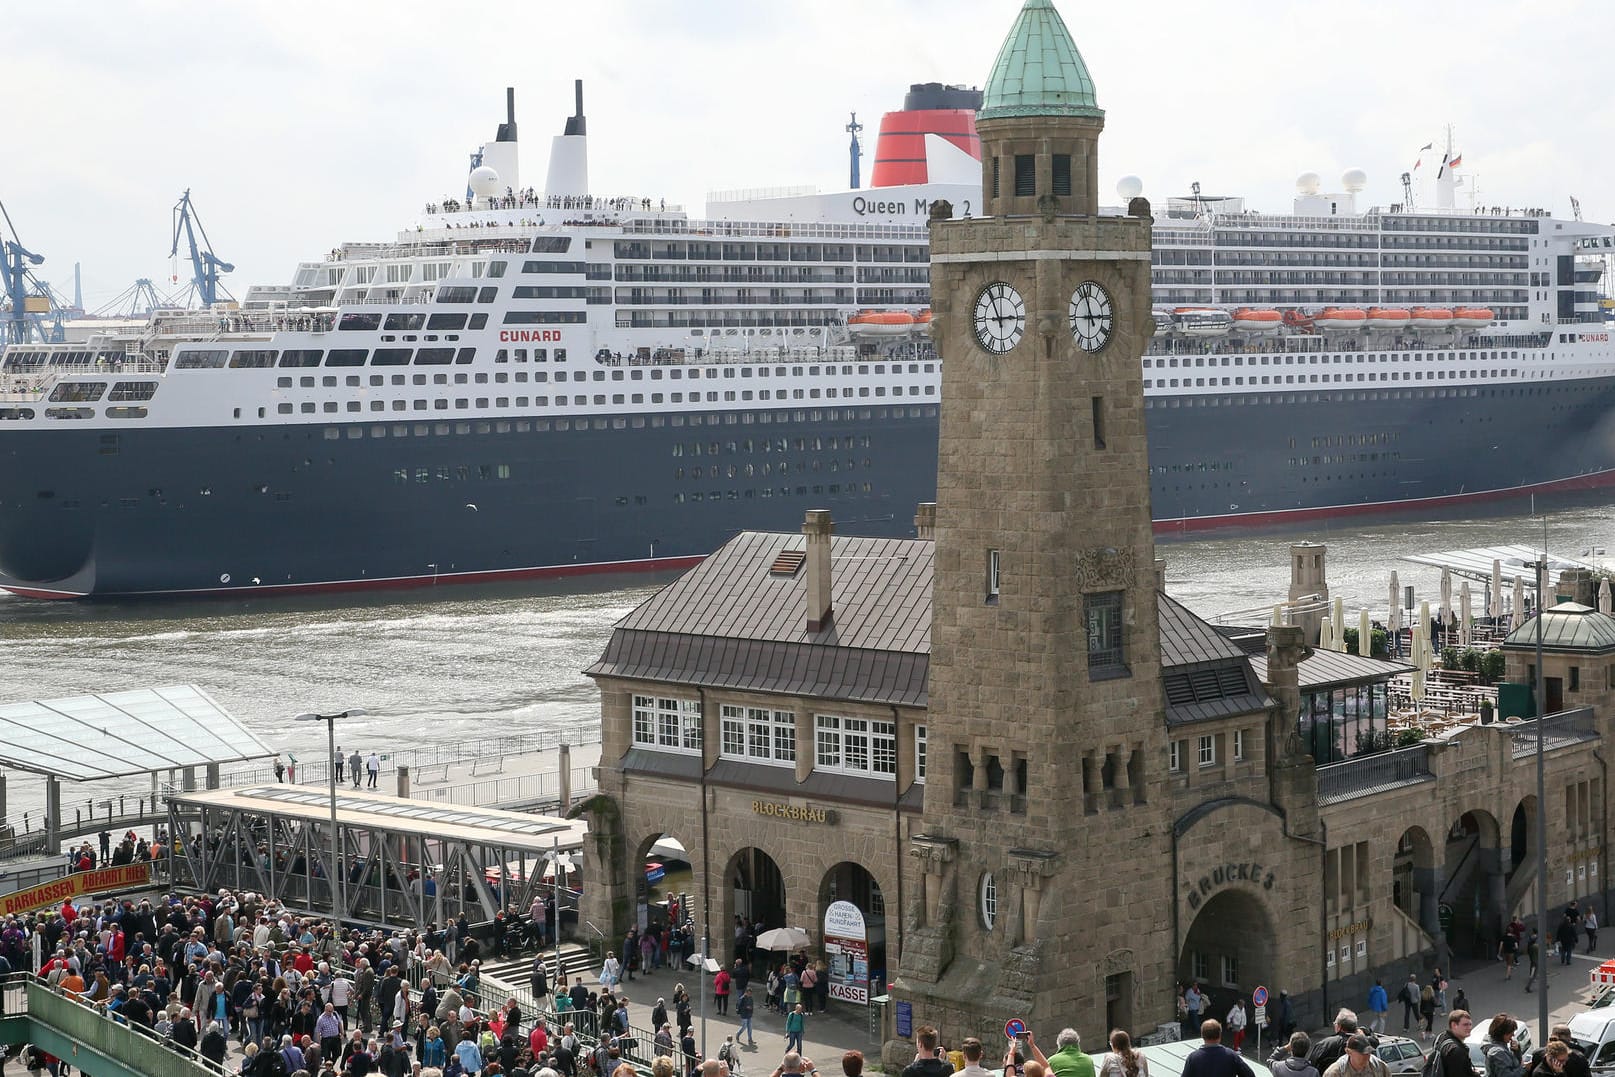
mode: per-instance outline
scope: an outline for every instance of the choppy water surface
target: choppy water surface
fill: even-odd
[[[0,597],[0,702],[180,683],[197,683],[272,744],[316,755],[324,749],[288,720],[304,710],[358,706],[372,712],[345,725],[343,744],[384,751],[414,744],[546,730],[598,717],[594,684],[580,672],[600,655],[614,622],[669,579],[634,576],[552,584],[240,602],[69,604]],[[1439,573],[1397,560],[1403,554],[1509,543],[1540,543],[1545,520],[1521,515],[1494,519],[1398,522],[1260,536],[1162,543],[1170,593],[1207,618],[1269,606],[1288,591],[1288,545],[1303,538],[1327,543],[1332,593],[1344,596],[1352,622],[1359,605],[1383,612],[1391,568],[1424,597],[1436,598]],[[1572,557],[1596,545],[1615,549],[1615,505],[1593,504],[1549,513],[1545,518],[1549,550]],[[13,785],[13,811],[27,794]],[[1254,614],[1234,620],[1260,624],[1265,618]]]

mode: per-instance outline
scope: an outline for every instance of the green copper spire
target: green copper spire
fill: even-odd
[[[978,120],[1027,116],[1064,115],[1103,118],[1103,111],[1097,107],[1093,83],[1074,41],[1051,0],[1026,0],[996,59],[985,88]]]

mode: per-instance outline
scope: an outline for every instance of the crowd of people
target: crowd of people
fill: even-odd
[[[340,930],[322,919],[298,916],[259,895],[222,890],[216,895],[73,903],[28,918],[13,916],[0,929],[0,974],[32,967],[31,951],[36,934],[45,957],[37,973],[48,985],[142,1034],[162,1040],[213,1068],[258,1077],[402,1077],[418,1072],[427,1077],[536,1077],[546,1067],[557,1077],[578,1077],[581,1045],[568,1024],[554,1036],[513,998],[493,1007],[479,994],[482,945],[462,920],[411,932]],[[492,949],[543,936],[513,909],[500,914]],[[33,1050],[28,1060],[58,1077],[69,1072],[63,1061]],[[241,1047],[240,1064],[226,1067],[232,1039]],[[547,911],[536,902],[532,915],[541,923]],[[541,978],[547,967],[539,960],[533,970]]]

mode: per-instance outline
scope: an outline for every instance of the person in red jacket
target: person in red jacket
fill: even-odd
[[[727,968],[720,968],[713,979],[713,988],[716,1005],[716,1011],[718,1015],[726,1015],[728,1011],[728,1006],[731,984],[731,977]]]

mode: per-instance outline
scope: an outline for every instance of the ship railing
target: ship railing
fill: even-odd
[[[699,238],[789,238],[880,239],[923,240],[928,237],[927,229],[920,225],[854,224],[798,222],[794,223],[690,220],[666,221],[637,219],[623,222],[624,234],[645,235],[687,235]]]
[[[508,196],[493,196],[468,203],[457,199],[449,198],[440,203],[427,203],[423,210],[428,215],[513,211],[529,209],[556,212],[628,212],[683,213],[685,208],[680,204],[668,205],[664,199],[654,199],[642,196],[551,196],[528,193],[514,193]]]

